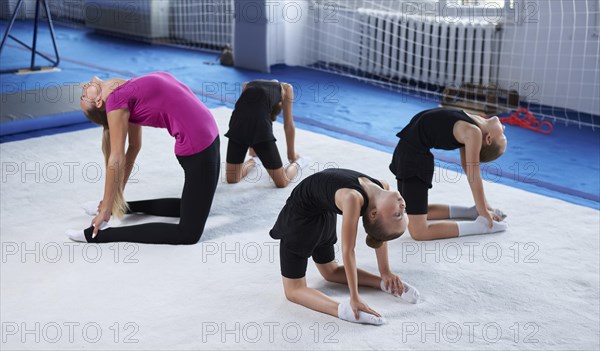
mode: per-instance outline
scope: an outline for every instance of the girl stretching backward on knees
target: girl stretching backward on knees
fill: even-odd
[[[284,188],[294,179],[301,168],[306,166],[307,160],[300,157],[295,151],[295,130],[292,113],[294,94],[293,87],[289,84],[276,81],[256,80],[243,84],[242,93],[237,102],[229,123],[229,131],[224,135],[229,138],[226,160],[226,178],[228,183],[232,184],[239,183],[253,168],[262,163],[277,188]],[[284,168],[276,143],[276,139],[273,134],[273,123],[283,109],[283,122],[287,145],[287,153],[290,164]],[[249,148],[252,158],[244,162]]]
[[[367,305],[360,297],[358,291],[358,285],[383,290],[411,303],[418,303],[419,293],[406,283],[402,283],[399,277],[391,272],[388,261],[387,241],[400,237],[407,227],[408,219],[405,213],[405,202],[398,192],[389,190],[389,185],[384,181],[379,181],[358,172],[342,169],[329,169],[309,176],[298,184],[289,197],[270,233],[271,237],[280,240],[280,263],[285,295],[290,301],[320,312],[351,322],[379,325],[384,323],[383,317]],[[309,257],[311,256],[323,278],[331,282],[348,285],[350,292],[350,299],[339,303],[316,289],[307,287],[305,276]],[[375,275],[357,268],[354,251],[357,238],[357,227],[360,216],[367,233],[367,245],[375,249],[380,275]],[[336,226],[336,214],[342,214],[342,235],[341,233],[343,266],[338,266],[335,261],[334,245],[337,241]]]
[[[199,241],[208,217],[219,178],[220,164],[218,127],[211,113],[194,94],[191,90],[168,73],[158,72],[128,80],[118,79],[101,80],[96,77],[84,86],[80,104],[85,115],[93,122],[103,126],[102,150],[106,161],[106,174],[104,196],[99,206],[87,204],[86,212],[95,216],[90,227],[84,230],[67,231],[67,235],[73,240],[96,243],[117,242],[129,242],[159,244],[194,244]],[[142,144],[141,126],[164,128],[175,138],[175,154],[184,171],[185,181],[181,198],[161,199],[125,203],[122,193]],[[156,223],[119,227],[109,227],[107,223],[113,215],[120,217],[127,213],[143,213],[157,216],[181,218],[178,224]],[[129,145],[125,151],[126,139]]]
[[[396,175],[398,189],[407,202],[407,212],[410,222],[408,227],[410,235],[416,240],[432,240],[479,234],[485,234],[504,231],[508,228],[507,222],[502,222],[506,216],[500,211],[491,207],[485,196],[480,171],[480,162],[492,162],[502,155],[507,147],[507,140],[504,134],[504,127],[497,117],[486,119],[476,115],[470,115],[461,110],[446,108],[438,108],[424,111],[414,116],[407,126],[397,135],[400,139],[393,156],[389,169]],[[428,204],[428,189],[432,188],[434,169],[434,157],[430,151],[431,148],[449,150],[459,149],[462,167],[468,179],[475,206],[465,207],[450,205]],[[467,219],[471,221],[444,221],[428,224],[427,220],[440,220],[443,219]]]

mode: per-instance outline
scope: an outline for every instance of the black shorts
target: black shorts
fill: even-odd
[[[302,209],[286,204],[280,213],[275,224],[270,232],[271,237],[275,239],[281,239],[280,246],[280,259],[281,273],[285,278],[296,279],[304,277],[306,273],[308,258],[312,256],[314,262],[318,264],[325,264],[335,260],[334,246],[337,241],[336,227],[337,215],[332,212],[310,213]]]
[[[413,177],[419,177],[426,184],[428,188],[432,188],[432,184],[434,173],[434,155],[429,151],[416,148],[407,142],[401,140],[396,147],[389,168],[391,172],[395,175],[397,180],[405,179],[409,179]]]
[[[252,146],[258,157],[266,169],[275,170],[284,167],[275,141],[256,144]],[[242,164],[244,163],[249,146],[245,146],[237,142],[230,139],[228,143],[226,161],[230,164]]]
[[[429,185],[419,177],[415,176],[404,179],[397,179],[398,191],[400,192],[406,203],[406,212],[410,215],[422,215],[428,213],[428,195]]]
[[[280,243],[280,267],[282,276],[291,279],[299,279],[305,277],[308,263],[308,257],[304,257],[288,249],[284,238]],[[328,244],[319,246],[314,249],[311,256],[314,262],[318,264],[325,264],[335,260],[335,252],[333,244]]]

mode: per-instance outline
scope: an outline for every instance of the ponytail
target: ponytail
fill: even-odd
[[[90,121],[103,127],[102,144],[102,151],[104,156],[106,169],[108,169],[108,165],[110,154],[110,136],[106,111],[99,109],[92,105],[91,107],[83,109],[83,113]],[[113,215],[120,219],[128,212],[129,208],[123,196],[124,182],[124,174],[117,174],[118,179],[115,197],[111,210]]]
[[[129,208],[124,198],[123,192],[124,188],[124,174],[120,174],[123,172],[117,172],[118,181],[117,184],[117,188],[114,201],[112,205],[112,215],[113,215],[120,219],[128,212]],[[105,165],[107,169],[110,155],[110,136],[109,129],[105,127],[103,130],[102,143],[102,150],[105,160]]]

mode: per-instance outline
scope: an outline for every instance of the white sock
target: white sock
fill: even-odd
[[[469,222],[457,222],[459,233],[459,237],[472,235],[487,234],[505,231],[508,227],[508,223],[504,222],[498,222],[494,221],[492,228],[488,228],[488,220],[481,216],[479,216],[475,221]]]
[[[67,230],[65,234],[66,234],[68,238],[74,241],[79,242],[87,242],[85,235],[84,230]],[[101,225],[99,230],[103,230],[111,227],[110,226],[106,221],[103,221]]]
[[[404,287],[404,291],[403,291],[402,295],[398,296],[396,295],[393,296],[399,297],[403,300],[407,302],[412,304],[416,304],[420,302],[420,294],[418,290],[409,284],[403,281],[402,283]],[[382,291],[392,294],[392,292],[390,288],[386,289],[385,286],[384,282],[382,279],[380,286]]]
[[[420,294],[418,290],[409,284],[405,282],[403,282],[404,287],[404,291],[400,298],[411,304],[416,304],[420,302]]]
[[[301,169],[303,169],[310,165],[310,159],[306,157],[301,157],[294,161],[300,168]]]
[[[96,216],[98,212],[98,202],[96,201],[89,201],[83,204],[82,203],[82,207],[86,213],[87,214],[91,216]]]
[[[477,212],[476,206],[469,207],[461,206],[449,205],[449,219],[471,219],[475,220],[479,215],[478,210]],[[508,216],[498,209],[494,209],[494,213],[499,216],[501,221],[505,219]]]
[[[67,230],[66,233],[67,237],[73,241],[79,242],[83,242],[87,243],[87,241],[83,230]]]
[[[349,299],[347,299],[339,304],[338,309],[338,317],[343,320],[354,323],[366,324],[377,325],[382,325],[387,321],[382,317],[378,317],[374,315],[361,311],[359,311],[359,318],[360,319],[356,320]]]

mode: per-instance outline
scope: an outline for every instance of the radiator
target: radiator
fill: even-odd
[[[171,0],[170,9],[170,15],[172,19],[170,28],[171,38],[182,44],[194,44],[197,46],[208,49],[220,49],[226,44],[232,44],[234,17],[234,0],[223,0],[219,1],[211,0]]]
[[[459,86],[465,83],[488,85],[495,81],[496,63],[498,59],[498,54],[496,49],[498,24],[485,21],[478,22],[474,21],[452,23],[439,18],[427,18],[374,10],[358,9],[360,24],[359,68],[363,71],[377,76],[411,80],[444,86],[452,85]]]
[[[84,6],[85,12],[85,22],[86,26],[99,30],[140,38],[149,39],[167,38],[169,34],[169,0],[119,1],[121,0],[85,0]]]

